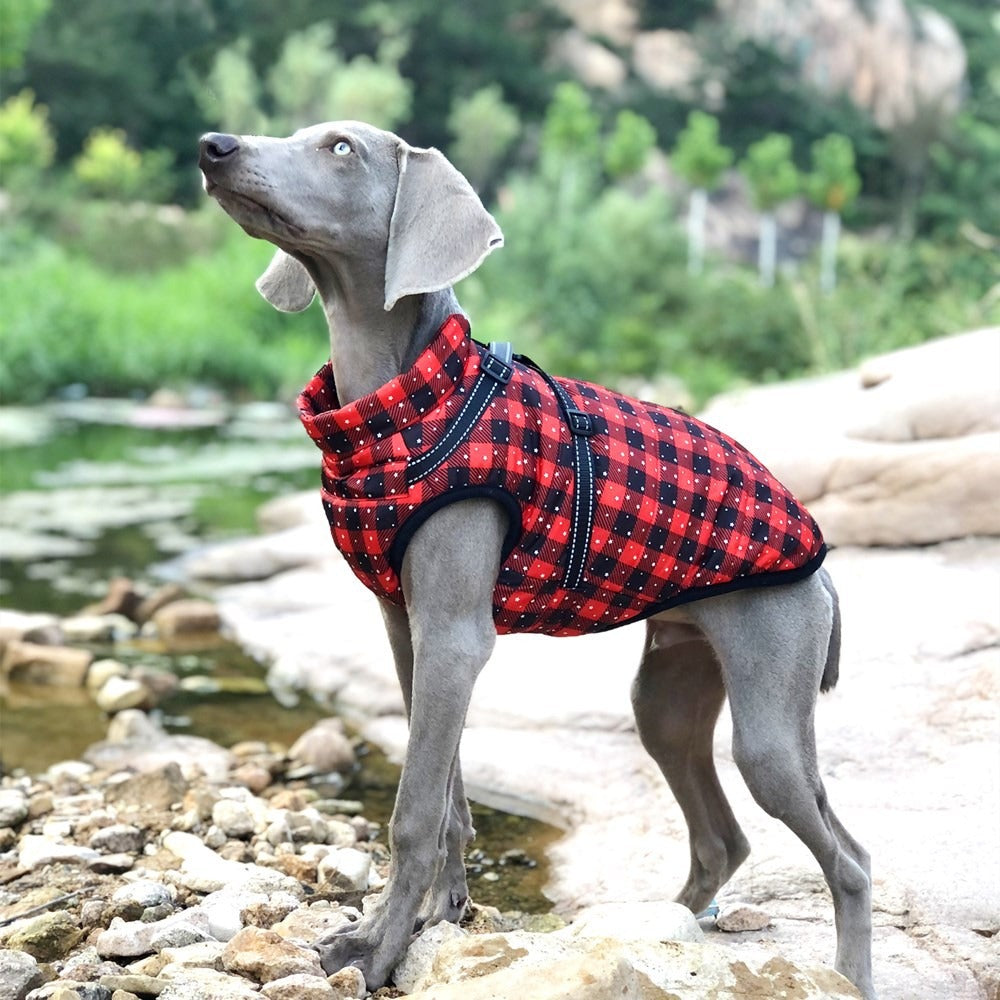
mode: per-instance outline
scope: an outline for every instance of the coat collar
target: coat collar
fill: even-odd
[[[385,439],[422,420],[451,396],[467,376],[471,364],[478,367],[478,353],[471,339],[468,321],[463,315],[453,314],[447,320],[411,368],[395,377],[373,392],[343,406],[337,398],[334,373],[330,363],[325,364],[298,396],[299,417],[311,439],[325,452],[344,457],[381,439]]]

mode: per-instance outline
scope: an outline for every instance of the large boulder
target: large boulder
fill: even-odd
[[[840,545],[894,545],[925,544],[974,535],[1000,535],[1000,374],[1000,328],[990,328],[934,341],[873,359],[854,372],[731,393],[714,400],[701,417],[745,443],[809,508],[820,524],[828,541]]]

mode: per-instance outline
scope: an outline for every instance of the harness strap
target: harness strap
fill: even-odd
[[[486,356],[481,360],[480,372],[462,406],[449,424],[445,432],[435,445],[409,461],[406,472],[408,485],[412,485],[429,475],[449,458],[461,445],[478,422],[500,387],[507,384],[513,375],[512,360],[512,347],[510,343],[491,343]]]

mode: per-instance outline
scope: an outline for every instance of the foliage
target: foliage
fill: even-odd
[[[645,164],[650,153],[656,145],[656,133],[647,119],[631,110],[626,109],[618,113],[613,131],[606,143],[604,151],[604,161],[605,171],[611,179],[616,180],[639,172]]]
[[[11,0],[0,4],[0,68],[15,68],[20,66],[23,60],[23,55],[35,24],[45,13],[51,0]]]
[[[466,176],[477,190],[482,191],[494,178],[500,164],[521,131],[520,119],[516,110],[504,101],[500,87],[495,84],[479,89],[470,96],[455,98],[448,119],[448,129],[453,138],[448,148],[449,158]]]
[[[296,317],[281,317],[253,292],[253,282],[269,261],[271,249],[236,231],[212,258],[190,257],[184,264],[149,275],[112,275],[51,245],[39,246],[0,268],[0,296],[5,304],[2,331],[4,365],[0,367],[0,396],[7,402],[38,402],[61,386],[84,382],[92,393],[125,395],[194,382],[214,384],[229,391],[269,397],[279,392],[289,398],[326,355],[325,325],[316,308]]]
[[[860,178],[855,169],[855,153],[849,138],[840,134],[833,133],[812,144],[812,170],[804,179],[804,190],[812,201],[823,210],[841,214],[855,199],[860,189]]]
[[[239,134],[260,134],[266,131],[267,119],[261,108],[261,88],[254,65],[251,60],[249,39],[244,37],[218,51],[202,86],[196,92],[196,99],[208,123]]]
[[[10,98],[0,107],[0,175],[6,178],[10,172],[26,168],[35,171],[45,170],[52,164],[55,154],[55,143],[48,121],[48,109],[44,106],[35,104],[33,91],[25,90]]]
[[[770,212],[778,205],[796,194],[800,187],[799,173],[792,158],[792,144],[789,136],[772,133],[750,145],[739,167],[749,182],[754,203],[763,212]]]
[[[691,111],[685,129],[678,135],[672,158],[673,165],[680,175],[693,187],[709,191],[716,187],[723,173],[732,164],[733,152],[719,143],[719,120],[703,111]]]

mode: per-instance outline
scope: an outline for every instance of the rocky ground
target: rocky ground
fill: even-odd
[[[882,1000],[996,1000],[1000,995],[1000,763],[997,748],[1000,681],[1000,524],[993,483],[1000,483],[997,437],[995,334],[976,337],[966,374],[949,370],[932,348],[918,374],[893,361],[867,375],[877,398],[846,376],[717,403],[717,423],[748,428],[742,436],[832,525],[829,565],[841,594],[845,625],[840,685],[818,705],[817,734],[823,779],[839,816],[873,854],[875,980]],[[124,706],[86,762],[64,763],[37,777],[4,778],[0,796],[0,1000],[88,1000],[364,997],[364,985],[352,969],[325,978],[309,945],[321,931],[354,921],[386,875],[386,850],[358,806],[338,801],[337,768],[346,766],[349,743],[335,722],[320,733],[345,752],[342,762],[309,758],[308,746],[242,745],[229,749],[160,733],[141,709]],[[662,780],[637,743],[627,688],[642,640],[641,627],[563,642],[528,636],[503,639],[477,687],[462,748],[466,784],[473,798],[560,824],[567,833],[551,850],[549,894],[560,917],[540,926],[487,909],[473,909],[469,926],[432,928],[415,941],[384,996],[476,998],[847,997],[857,993],[827,967],[835,944],[829,896],[813,860],[785,829],[754,806],[731,760],[727,720],[719,728],[716,751],[722,780],[754,848],[750,858],[719,896],[719,920],[697,921],[669,901],[689,862],[683,819]],[[311,495],[272,505],[264,514],[265,536],[202,553],[186,563],[189,575],[211,582],[222,622],[243,645],[270,663],[272,687],[310,691],[332,700],[363,736],[399,756],[406,737],[401,703],[376,604],[333,551],[316,497]],[[31,670],[20,653],[8,669]]]

